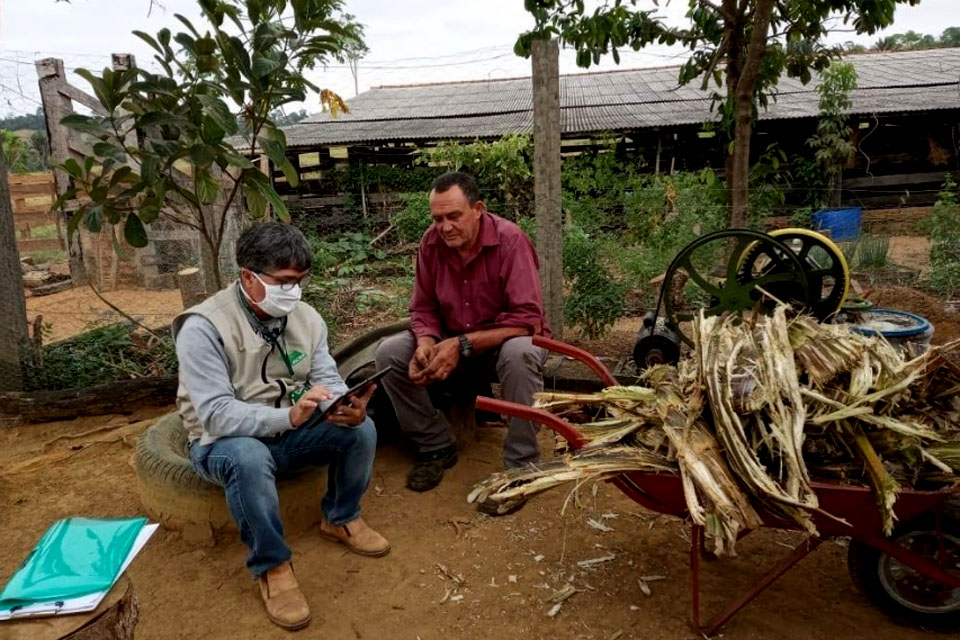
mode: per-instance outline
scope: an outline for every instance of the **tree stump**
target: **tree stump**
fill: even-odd
[[[203,274],[199,268],[195,267],[189,267],[182,270],[177,273],[177,279],[178,287],[180,291],[183,308],[187,309],[196,305],[203,301],[207,296],[204,278]]]
[[[95,610],[87,613],[18,620],[0,623],[6,632],[12,634],[3,636],[12,640],[133,640],[139,614],[139,605],[133,584],[125,574],[117,583]]]

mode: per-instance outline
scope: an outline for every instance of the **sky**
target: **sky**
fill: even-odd
[[[523,8],[523,0],[346,0],[346,9],[364,25],[369,53],[360,63],[358,82],[360,93],[374,86],[524,76],[530,75],[530,61],[513,55],[512,49],[516,36],[532,27],[532,20]],[[150,0],[72,0],[69,4],[52,0],[0,0],[0,114],[33,112],[40,103],[33,60],[45,57],[61,57],[69,71],[81,67],[98,69],[110,64],[109,53],[134,53],[140,67],[154,67],[151,50],[130,32],[135,29],[154,33],[165,26],[178,31],[177,12],[199,22],[196,0],[156,0],[149,17]],[[852,40],[869,46],[882,35],[910,30],[938,35],[948,26],[960,26],[960,0],[924,0],[916,7],[898,6],[894,26],[883,33],[865,37],[842,31],[830,34],[829,43]],[[686,58],[683,49],[654,46],[638,52],[623,52],[619,67],[607,58],[590,70],[678,65]],[[331,89],[345,98],[354,97],[355,83],[349,69],[335,62],[310,77],[318,86]],[[669,24],[683,24],[687,1],[674,0],[659,10]],[[572,51],[561,51],[560,73],[579,73]],[[321,110],[315,95],[301,106],[311,113]],[[85,89],[87,84],[75,75],[72,82]],[[653,9],[653,0],[639,3]]]

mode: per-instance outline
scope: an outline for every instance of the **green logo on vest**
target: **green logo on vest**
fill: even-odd
[[[294,389],[289,392],[291,404],[296,404],[304,394],[311,388],[307,385],[302,386]],[[303,354],[300,354],[302,359]]]
[[[288,356],[291,367],[295,366],[305,358],[306,354],[296,350],[288,352]]]

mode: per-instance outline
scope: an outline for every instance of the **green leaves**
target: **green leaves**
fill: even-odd
[[[209,167],[215,159],[216,153],[214,148],[201,142],[191,146],[189,150],[189,155],[195,166],[202,168]]]
[[[266,212],[267,206],[267,200],[261,193],[257,186],[246,184],[243,188],[247,209],[251,216],[255,219],[263,218]]]
[[[253,75],[257,78],[260,78],[269,74],[279,69],[282,65],[281,61],[274,60],[259,56],[255,56],[253,59],[252,70]]]
[[[128,213],[124,227],[124,237],[128,244],[134,247],[141,248],[146,246],[148,242],[147,232],[139,216],[135,213]]]
[[[141,179],[147,184],[152,184],[156,182],[160,161],[159,157],[152,155],[147,155],[142,158],[141,171]]]
[[[287,222],[290,220],[288,209],[283,201],[269,183],[267,177],[255,169],[245,170],[242,176],[245,187],[245,191],[248,195],[248,204],[250,201],[249,191],[254,191],[257,195],[253,196],[253,205],[259,209],[265,210],[265,207],[261,207],[258,197],[262,198],[273,207],[275,215],[281,220]]]
[[[103,223],[103,204],[95,204],[85,209],[83,216],[84,224],[89,231],[93,233],[98,233],[101,231]]]
[[[123,149],[113,144],[106,142],[100,142],[93,145],[93,151],[98,157],[109,158],[121,163],[126,161],[127,155]]]
[[[238,130],[237,119],[225,102],[216,96],[208,94],[201,94],[197,98],[203,106],[206,115],[225,131],[228,135],[232,135],[236,134]]]
[[[206,171],[198,170],[196,177],[196,193],[201,204],[211,204],[216,201],[220,188],[219,183]]]
[[[349,50],[359,56],[365,51],[361,28],[349,15],[341,13],[342,0],[198,0],[203,19],[195,22],[176,14],[177,27],[150,33],[135,30],[134,35],[152,49],[159,69],[80,71],[107,116],[70,114],[62,124],[88,137],[93,150],[87,158],[67,160],[62,167],[73,183],[58,203],[80,196],[80,205],[68,224],[71,233],[81,225],[96,233],[108,225],[131,246],[144,246],[148,240],[147,226],[162,217],[179,222],[198,234],[207,246],[219,246],[223,240],[202,223],[206,215],[229,216],[226,208],[242,197],[252,217],[263,217],[271,208],[279,219],[290,220],[287,208],[268,180],[246,156],[254,140],[294,187],[300,176],[287,153],[285,136],[268,117],[287,103],[304,100],[308,89],[318,90],[303,73],[331,57],[340,58]],[[230,180],[239,180],[236,190]]]
[[[98,137],[105,132],[101,119],[79,114],[71,114],[61,119],[60,123],[64,126],[79,132],[93,135]]]
[[[222,165],[227,165],[237,167],[241,169],[253,169],[254,165],[250,160],[243,156],[235,153],[225,151],[218,154],[218,162]]]
[[[258,144],[264,152],[283,173],[290,185],[296,187],[299,182],[299,174],[285,154],[286,150],[284,137],[282,133],[279,129],[265,129],[273,138],[260,136],[256,139]]]

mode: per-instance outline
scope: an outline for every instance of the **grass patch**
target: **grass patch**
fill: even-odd
[[[31,239],[51,239],[57,237],[57,224],[48,224],[30,228],[30,235]]]
[[[53,263],[64,263],[68,262],[68,256],[66,251],[62,250],[40,250],[42,251],[25,252],[21,252],[21,257],[30,257],[36,264]]]

